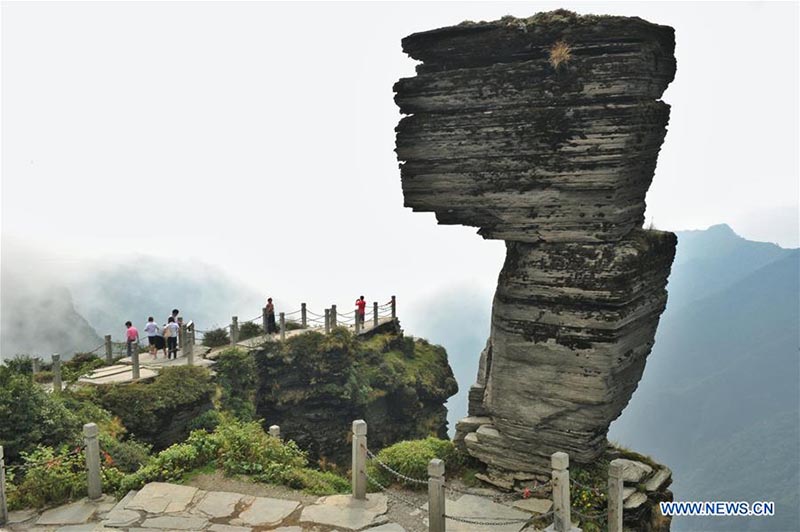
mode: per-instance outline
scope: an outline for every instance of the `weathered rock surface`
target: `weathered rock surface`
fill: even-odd
[[[675,74],[674,29],[635,18],[582,16],[559,10],[525,19],[506,18],[492,23],[467,24],[415,34],[403,39],[403,50],[420,62],[416,76],[396,83],[396,102],[406,115],[397,127],[397,149],[406,207],[435,213],[440,223],[476,226],[483,237],[507,241],[507,253],[494,300],[491,337],[481,356],[479,376],[469,395],[469,417],[457,425],[457,443],[490,467],[486,474],[499,483],[515,483],[520,474],[548,474],[550,454],[565,450],[576,463],[589,463],[605,452],[607,428],[627,404],[640,379],[667,296],[665,288],[676,246],[674,234],[642,229],[645,201],[668,120],[669,106],[658,100]]]

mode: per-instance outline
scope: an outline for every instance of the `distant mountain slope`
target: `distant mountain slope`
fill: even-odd
[[[124,332],[124,322],[129,319],[138,327],[143,327],[148,317],[153,316],[159,324],[165,322],[173,308],[178,308],[186,319],[194,320],[201,329],[227,325],[233,315],[238,316],[240,322],[259,316],[265,302],[259,294],[221,271],[208,265],[195,263],[190,264],[149,257],[137,257],[136,260],[99,267],[83,280],[71,283],[70,288],[74,295],[77,307],[92,325],[102,334],[111,334],[116,339],[121,339]]]
[[[2,319],[0,323],[0,361],[13,358],[18,355],[40,356],[47,360],[54,353],[60,353],[64,360],[71,358],[75,352],[93,349],[102,343],[102,339],[86,320],[76,311],[70,293],[66,288],[54,285],[46,286],[28,284],[24,279],[4,272],[2,281],[3,287],[0,303],[2,307]]]
[[[775,500],[779,514],[771,518],[684,518],[674,520],[674,530],[800,530],[798,486],[800,482],[800,408],[798,338],[800,319],[800,252],[750,242],[738,238],[715,249],[728,259],[722,261],[707,253],[675,264],[677,279],[694,279],[699,291],[711,294],[696,299],[692,290],[674,292],[670,281],[670,300],[658,330],[656,344],[639,387],[620,419],[612,426],[611,437],[669,464],[675,472],[673,487],[677,500]],[[727,286],[720,279],[733,279]],[[689,241],[686,252],[693,251]]]
[[[678,246],[672,272],[669,281],[669,310],[699,299],[723,289],[762,267],[786,255],[791,251],[770,243],[749,241],[737,235],[728,225],[718,224],[703,230],[677,232],[678,238]]]

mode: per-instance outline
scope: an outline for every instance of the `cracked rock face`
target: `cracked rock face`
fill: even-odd
[[[475,226],[484,238],[506,240],[507,253],[494,300],[491,336],[481,358],[478,380],[470,391],[470,417],[457,427],[459,444],[495,470],[525,475],[549,472],[549,455],[564,450],[577,462],[589,462],[605,451],[607,428],[627,404],[640,379],[666,299],[666,284],[677,243],[674,234],[642,229],[645,201],[668,120],[669,106],[658,99],[675,74],[674,30],[635,18],[581,16],[559,10],[525,19],[506,18],[492,23],[467,24],[415,34],[403,39],[403,50],[420,62],[416,77],[400,80],[395,87],[397,104],[406,115],[397,127],[397,149],[406,207],[435,213],[439,223]]]

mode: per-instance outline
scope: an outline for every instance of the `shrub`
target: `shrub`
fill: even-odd
[[[283,442],[266,434],[257,421],[243,422],[223,416],[221,423],[214,432],[193,431],[185,442],[173,445],[159,453],[146,465],[132,474],[125,476],[118,484],[121,493],[131,489],[140,489],[146,482],[161,481],[179,481],[191,470],[213,464],[229,475],[248,475],[258,481],[285,485],[320,495],[346,492],[350,488],[347,480],[332,473],[308,469],[306,456],[293,441]]]
[[[86,495],[86,483],[85,460],[83,454],[67,447],[57,451],[50,447],[43,446],[22,455],[25,466],[23,470],[11,470],[8,477],[9,490],[8,497],[9,509],[17,509],[31,507],[40,507],[50,504],[60,503]]]
[[[302,489],[307,492],[314,495],[328,495],[336,493],[349,493],[351,489],[350,481],[332,472],[326,471],[325,472],[307,468],[294,469],[289,471],[285,478],[285,484],[289,487],[297,489]]]
[[[51,383],[53,380],[53,375],[52,371],[47,370],[43,370],[33,375],[33,381],[39,384]]]
[[[427,468],[430,460],[436,458],[443,460],[450,473],[460,470],[466,461],[451,441],[429,437],[425,439],[402,441],[380,451],[377,456],[378,460],[400,473],[406,476],[417,479],[424,480],[428,478]],[[398,482],[411,488],[419,489],[424,486],[400,480],[378,464],[373,461],[368,466],[369,475],[385,486]]]
[[[254,358],[249,352],[236,348],[232,348],[224,351],[218,356],[215,368],[218,383],[221,389],[220,405],[222,409],[229,412],[238,419],[247,421],[253,419],[255,414],[255,396],[257,381],[256,366]]]
[[[33,369],[32,362],[32,357],[28,355],[18,355],[11,359],[5,360],[5,364],[8,370],[14,373],[27,374],[32,374]]]
[[[129,473],[136,471],[150,462],[151,458],[150,454],[151,450],[151,446],[139,442],[132,438],[120,441],[109,435],[101,432],[99,438],[101,450],[101,458],[106,466],[112,466],[123,472]]]
[[[105,361],[91,353],[78,353],[71,359],[62,364],[62,375],[65,382],[73,382],[77,381],[79,377],[105,365]]]
[[[254,322],[245,322],[240,325],[239,332],[239,340],[244,340],[255,337],[260,336],[264,334],[264,330],[262,326]]]
[[[151,383],[134,383],[123,386],[108,385],[97,388],[97,399],[102,406],[121,419],[127,430],[139,440],[152,445],[157,448],[165,448],[174,442],[183,440],[190,432],[188,426],[193,418],[209,408],[215,391],[215,386],[211,381],[211,376],[207,369],[195,366],[177,366],[163,369],[158,377]]]
[[[221,416],[219,411],[212,409],[213,410],[208,410],[196,417],[188,424],[188,429],[192,431],[201,430],[199,431],[213,432],[221,422]]]
[[[220,347],[230,344],[230,337],[227,330],[224,328],[217,328],[205,332],[203,337],[202,344],[207,347]]]
[[[81,423],[78,417],[67,407],[59,396],[47,393],[33,381],[30,374],[15,373],[5,366],[0,366],[0,442],[8,458],[13,459],[24,451],[32,451],[36,445],[57,445],[65,442],[76,443],[80,440]]]
[[[122,479],[120,483],[120,491],[124,492],[141,488],[147,483],[156,481],[169,482],[179,482],[185,473],[197,467],[204,465],[210,461],[210,457],[203,455],[194,444],[186,442],[173,445],[157,454],[148,464]]]
[[[298,321],[288,320],[285,323],[285,327],[286,331],[298,330],[303,329],[302,323]]]
[[[272,483],[283,483],[286,474],[293,468],[301,468],[307,465],[306,456],[293,441],[283,442],[266,434],[258,422],[243,422],[231,421],[220,425],[214,435],[218,448],[218,463],[227,474],[254,474],[260,480]]]

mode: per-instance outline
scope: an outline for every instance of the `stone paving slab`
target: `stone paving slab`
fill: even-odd
[[[82,524],[86,523],[93,517],[97,510],[96,505],[87,499],[83,499],[72,503],[64,505],[45,511],[35,523],[40,526],[49,525],[61,525]]]
[[[204,518],[196,516],[178,515],[164,515],[156,517],[149,517],[142,523],[142,527],[156,529],[179,530],[201,530],[209,525],[209,521]]]
[[[200,500],[195,506],[191,513],[199,513],[210,518],[223,518],[232,516],[236,509],[236,505],[241,502],[249,504],[253,502],[253,497],[248,497],[238,493],[210,491],[205,493]]]
[[[350,531],[357,531],[371,526],[384,524],[387,520],[385,516],[388,509],[387,496],[382,494],[369,494],[367,500],[360,500],[354,499],[349,495],[338,495],[323,497],[318,500],[316,504],[305,507],[302,512],[300,519],[300,524],[316,524],[329,526]]]
[[[12,511],[8,513],[8,524],[12,525],[25,522],[32,519],[38,515],[37,511],[33,509],[27,509],[23,510]]]
[[[524,519],[530,518],[530,514],[495,502],[482,497],[471,495],[463,495],[455,501],[446,501],[446,515],[476,519],[485,518],[501,518]],[[481,525],[469,524],[447,519],[446,528],[448,532],[483,532],[488,527]],[[523,522],[500,525],[492,525],[490,529],[494,532],[518,532],[525,526]]]
[[[109,529],[98,523],[86,523],[88,524],[71,525],[58,528],[55,532],[98,532],[112,530],[119,530],[117,529]]]
[[[261,497],[254,497],[252,503],[244,510],[240,513],[236,524],[232,520],[231,524],[250,526],[275,526],[279,524],[300,507],[299,501]]]
[[[405,528],[400,525],[396,523],[389,523],[372,528],[367,529],[367,532],[406,532]]]
[[[532,498],[527,499],[516,500],[512,505],[514,508],[534,514],[543,514],[549,511],[553,504],[551,499]]]
[[[145,485],[124,508],[128,510],[142,510],[152,514],[167,513],[175,513],[184,511],[198,493],[198,488],[166,483],[155,482]]]
[[[128,370],[99,377],[95,377],[93,373],[78,379],[78,382],[82,384],[91,384],[95,385],[106,384],[124,383],[133,381],[132,369],[129,365]],[[150,379],[157,376],[157,372],[144,367],[140,367],[140,380]]]
[[[236,526],[221,524],[214,524],[207,530],[214,532],[251,532],[252,529],[249,527],[244,527]],[[298,532],[303,532],[299,529],[298,527]]]

